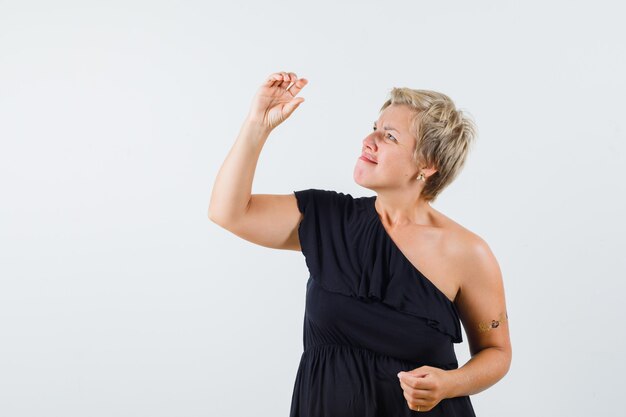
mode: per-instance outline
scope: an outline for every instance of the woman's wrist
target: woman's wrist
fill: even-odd
[[[261,120],[256,119],[249,116],[247,116],[243,123],[243,125],[249,129],[256,130],[261,133],[269,135],[270,132],[271,134],[272,129],[270,128]]]
[[[446,387],[445,398],[453,398],[459,396],[459,377],[461,376],[458,369],[446,370],[445,374],[447,378],[446,383]]]
[[[270,134],[272,130],[260,122],[248,118],[243,121],[240,131],[239,138],[249,142],[264,144]]]

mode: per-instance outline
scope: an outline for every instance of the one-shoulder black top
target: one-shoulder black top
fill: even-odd
[[[375,196],[354,198],[350,194],[320,189],[294,191],[299,211],[304,215],[297,229],[302,251],[310,274],[306,286],[303,341],[304,349],[296,376],[289,417],[402,417],[417,416],[476,417],[469,396],[442,399],[431,411],[417,412],[409,408],[397,375],[398,371],[409,371],[425,364],[447,370],[459,368],[453,344],[462,342],[461,325],[455,304],[412,264],[399,249],[386,231],[375,208]]]

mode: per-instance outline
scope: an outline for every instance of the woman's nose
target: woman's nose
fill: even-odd
[[[372,132],[372,133],[366,136],[363,141],[363,145],[368,146],[372,148],[376,148],[377,145],[376,132]]]

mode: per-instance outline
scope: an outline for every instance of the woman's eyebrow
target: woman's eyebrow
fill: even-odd
[[[393,127],[389,125],[383,127],[384,130],[392,130],[398,133],[399,134],[400,132],[396,129]],[[378,124],[376,123],[378,122],[374,121],[374,125]]]

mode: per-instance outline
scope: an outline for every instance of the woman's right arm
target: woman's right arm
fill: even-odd
[[[242,126],[235,142],[219,171],[212,192],[209,207],[209,218],[215,223],[244,239],[262,246],[279,249],[300,250],[297,230],[301,217],[294,194],[279,195],[263,194],[251,194],[252,183],[259,156],[264,144],[272,130],[286,119],[304,99],[294,97],[309,82],[304,79],[297,79],[295,73],[273,73],[261,87],[254,99],[251,109]],[[295,84],[286,89],[291,82]]]

